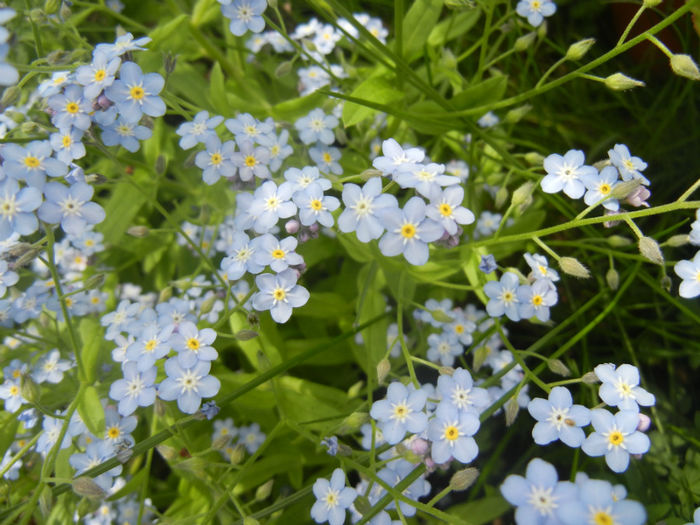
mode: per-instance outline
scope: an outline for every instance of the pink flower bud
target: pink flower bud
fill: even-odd
[[[642,432],[645,432],[650,428],[651,422],[650,418],[646,415],[641,413],[638,414],[639,420],[639,422],[636,429]]]
[[[298,232],[300,228],[300,224],[297,220],[293,219],[290,220],[285,223],[285,230],[289,235],[294,234]]]
[[[412,442],[410,447],[413,453],[417,455],[422,456],[426,454],[429,448],[428,442],[426,440],[419,438],[415,438]]]
[[[644,186],[639,186],[625,198],[625,202],[635,207],[641,207],[639,206],[649,207],[649,205],[646,201],[651,195],[650,191]]]

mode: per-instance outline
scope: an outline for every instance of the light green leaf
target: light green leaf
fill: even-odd
[[[388,80],[382,77],[370,77],[359,84],[350,94],[350,96],[361,99],[380,104],[397,103],[403,96],[402,92],[394,88]],[[349,127],[358,123],[365,119],[370,117],[377,113],[377,110],[356,103],[346,102],[343,109],[342,119],[345,127]]]
[[[97,390],[92,386],[88,386],[78,402],[78,411],[82,419],[89,431],[99,438],[104,435],[105,429],[105,418],[104,411]]]
[[[491,522],[496,518],[500,516],[508,510],[510,506],[506,500],[500,496],[490,496],[479,500],[450,507],[448,512],[452,515],[463,517],[468,515],[470,524],[475,525],[480,525]]]
[[[503,75],[495,75],[479,83],[467,86],[462,92],[452,98],[451,102],[457,110],[461,110],[484,105],[501,100],[504,96],[507,85],[507,76]]]
[[[480,9],[476,9],[467,10],[454,14],[433,27],[428,38],[428,45],[435,47],[443,46],[447,42],[464,34],[475,25],[479,18],[481,13]]]
[[[116,243],[131,224],[133,219],[146,200],[146,196],[136,188],[127,182],[119,183],[105,206],[106,219],[99,226],[99,230],[103,233],[105,243]]]
[[[104,339],[103,334],[104,329],[96,319],[89,317],[83,317],[80,321],[78,329],[82,345],[80,350],[88,383],[94,383],[96,377],[100,359],[100,352],[101,344]]]
[[[212,105],[216,111],[224,115],[231,114],[231,109],[227,97],[224,76],[220,64],[216,61],[209,76],[210,88],[209,93]]]
[[[155,50],[160,48],[161,44],[167,41],[171,35],[179,29],[180,25],[187,21],[189,14],[181,14],[164,24],[159,25],[150,33],[151,41],[148,46],[150,50]]]
[[[0,415],[0,455],[4,455],[4,454],[13,442],[19,423],[19,422],[12,413],[6,412],[2,412]]]
[[[417,58],[422,54],[423,48],[427,41],[431,32],[435,26],[442,10],[443,0],[416,0],[411,6],[404,18],[403,23],[403,50],[406,61],[409,62]]]

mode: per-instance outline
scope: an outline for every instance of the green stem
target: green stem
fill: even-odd
[[[626,39],[629,34],[631,30],[638,20],[646,8],[647,7],[643,4],[637,11],[626,27],[616,45],[616,47],[622,45]]]

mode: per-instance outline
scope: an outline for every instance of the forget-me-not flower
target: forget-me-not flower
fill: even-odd
[[[206,150],[198,152],[195,158],[195,163],[203,172],[202,176],[205,183],[210,185],[215,183],[222,176],[228,178],[233,177],[236,172],[236,166],[233,161],[233,156],[235,152],[235,143],[232,141],[226,141],[223,145],[217,134],[212,134],[205,140]]]
[[[139,371],[135,362],[131,361],[127,361],[122,364],[122,369],[124,374],[124,378],[116,380],[110,387],[109,397],[118,402],[118,411],[123,416],[127,416],[133,413],[138,406],[149,406],[154,403],[156,392],[154,384],[157,371],[155,367],[149,369],[144,371]]]
[[[700,251],[698,251],[692,260],[681,260],[676,263],[674,267],[674,271],[682,280],[679,289],[679,296],[687,299],[697,297],[700,293]],[[2,238],[1,233],[0,238]]]
[[[75,127],[84,131],[90,127],[91,123],[91,119],[89,114],[92,110],[92,100],[85,98],[83,87],[75,84],[71,84],[63,92],[52,96],[48,100],[49,107],[55,112],[52,117],[52,122],[58,129],[68,129]]]
[[[177,128],[176,133],[181,137],[179,141],[179,146],[183,149],[187,150],[199,143],[205,143],[208,138],[216,135],[215,129],[224,119],[224,117],[215,115],[210,118],[208,112],[203,110],[196,114],[192,122],[184,122]]]
[[[618,170],[623,181],[628,181],[634,179],[638,180],[645,185],[649,185],[649,181],[641,172],[645,170],[647,165],[640,157],[632,156],[627,146],[623,144],[616,144],[608,153],[610,161]]]
[[[437,392],[442,396],[441,404],[448,404],[454,407],[461,412],[471,412],[477,415],[481,413],[490,403],[490,398],[487,391],[482,388],[474,386],[472,378],[469,372],[461,368],[457,368],[452,375],[442,374],[438,377]]]
[[[570,150],[563,156],[556,154],[552,154],[544,159],[544,168],[547,174],[541,181],[540,184],[544,192],[549,193],[556,193],[563,190],[566,195],[573,199],[577,199],[582,197],[585,191],[585,186],[582,180],[583,175],[588,175],[597,176],[597,171],[595,167],[585,165],[585,159],[583,151],[579,150]]]
[[[211,366],[211,361],[196,360],[195,364],[190,368],[182,367],[179,356],[168,359],[165,363],[165,371],[168,377],[158,385],[158,396],[162,399],[168,401],[177,400],[178,407],[183,413],[193,414],[199,410],[202,398],[214,397],[218,392],[221,385],[219,380],[209,374]]]
[[[85,145],[81,142],[84,131],[74,127],[73,128],[63,129],[51,134],[49,138],[51,146],[56,153],[57,159],[69,165],[74,160],[84,157],[86,153]]]
[[[226,274],[228,280],[236,280],[240,278],[247,272],[254,274],[260,273],[264,269],[264,265],[259,264],[255,257],[258,241],[251,241],[245,233],[241,232],[234,232],[230,247],[227,250],[228,255],[221,261],[221,268]]]
[[[130,152],[135,152],[139,150],[141,140],[146,140],[152,136],[152,131],[150,128],[128,120],[123,117],[119,117],[119,119],[109,125],[102,126],[103,131],[101,136],[103,143],[107,146],[115,146],[120,145]]]
[[[338,161],[341,157],[341,152],[338,148],[321,144],[318,145],[309,149],[309,154],[320,170],[326,173],[332,173],[338,175],[343,174],[343,169]]]
[[[549,309],[557,303],[558,298],[556,289],[552,283],[546,279],[538,279],[531,285],[520,285],[517,290],[517,297],[519,305],[519,316],[524,319],[528,319],[534,316],[541,322],[547,322],[550,318],[550,313]]]
[[[41,188],[45,184],[46,176],[57,177],[64,176],[68,170],[67,164],[50,156],[53,150],[49,141],[33,141],[23,147],[13,143],[8,143],[3,146],[2,155],[4,160],[2,166],[7,176],[18,180],[24,180],[30,186]]]
[[[60,354],[58,350],[54,349],[47,354],[37,363],[35,368],[32,373],[32,378],[38,383],[48,382],[55,384],[59,383],[63,379],[64,373],[72,368],[72,365],[69,361],[60,359]]]
[[[619,203],[617,199],[608,198],[613,189],[618,184],[618,170],[612,166],[606,166],[597,174],[591,173],[586,173],[580,177],[587,189],[584,198],[584,202],[590,206],[607,197],[607,199],[601,203],[607,209],[611,211],[618,211],[619,207]]]
[[[84,86],[84,96],[88,99],[93,99],[97,97],[101,91],[112,84],[115,79],[115,75],[121,64],[121,59],[117,57],[109,57],[105,52],[96,51],[93,55],[93,60],[91,64],[78,67],[75,73],[75,78],[78,83]]]
[[[156,73],[148,73],[144,75],[140,67],[133,62],[125,62],[120,68],[120,78],[105,90],[106,97],[115,103],[120,114],[130,122],[137,122],[143,114],[153,117],[165,115],[166,107],[162,99],[158,95],[164,87],[164,80],[162,76]]]
[[[296,238],[289,236],[279,241],[273,234],[264,234],[256,239],[255,263],[262,267],[269,266],[273,271],[278,273],[286,269],[290,266],[298,265],[303,263],[303,257],[295,252],[298,242]]]
[[[105,210],[98,204],[90,201],[94,192],[94,188],[86,183],[78,182],[69,187],[57,182],[49,182],[44,187],[44,194],[46,198],[37,212],[40,219],[50,224],[61,224],[62,229],[68,234],[79,235],[89,226],[102,222],[105,217]]]
[[[326,227],[333,227],[334,221],[331,212],[336,210],[340,206],[340,202],[336,197],[324,195],[322,187],[317,183],[312,183],[303,190],[295,193],[293,199],[299,210],[299,217],[302,225],[307,226],[318,223]]]
[[[28,235],[38,230],[38,221],[33,211],[40,207],[42,200],[41,191],[31,186],[20,189],[17,181],[9,177],[0,183],[0,241],[6,240],[15,233],[21,235]]]
[[[532,399],[528,405],[528,411],[537,421],[531,433],[536,444],[545,445],[559,439],[568,446],[573,448],[581,446],[585,438],[585,434],[581,427],[588,425],[590,421],[590,409],[581,405],[574,405],[570,392],[564,387],[553,387],[547,400],[540,398]]]
[[[432,441],[431,454],[432,460],[439,464],[449,461],[451,457],[462,463],[469,463],[477,456],[478,452],[477,444],[472,436],[478,431],[480,424],[478,416],[473,412],[460,411],[452,405],[441,403],[437,408],[435,416],[431,421],[428,427],[428,438]]]
[[[299,132],[299,136],[303,143],[309,145],[318,142],[328,145],[332,144],[335,140],[333,129],[338,126],[339,122],[338,118],[333,115],[326,115],[322,109],[316,108],[307,115],[299,119],[295,123],[295,127]]]
[[[239,141],[239,152],[233,153],[231,157],[233,162],[238,168],[240,180],[247,181],[251,180],[254,176],[263,179],[270,177],[270,172],[267,166],[270,156],[269,152],[266,147],[256,146],[249,140]]]
[[[186,320],[179,327],[177,333],[172,334],[169,341],[172,346],[178,353],[177,359],[180,366],[184,368],[190,368],[194,366],[197,361],[212,361],[218,357],[218,353],[211,345],[216,338],[216,332],[210,328],[206,328],[198,330],[195,324]]]
[[[511,320],[516,321],[520,321],[519,306],[519,301],[517,295],[517,291],[519,287],[519,279],[517,275],[511,272],[506,272],[501,277],[500,281],[489,281],[484,286],[484,292],[490,299],[486,306],[487,313],[493,317],[499,317],[505,314]]]
[[[407,431],[415,434],[423,432],[427,428],[428,418],[423,410],[427,399],[427,393],[423,390],[410,390],[400,382],[392,382],[388,387],[386,398],[373,403],[369,415],[376,420],[384,438],[389,444],[394,445],[402,441]]]
[[[278,323],[284,323],[291,317],[292,309],[306,304],[310,294],[305,288],[297,284],[297,275],[294,270],[289,268],[276,275],[265,273],[257,276],[255,281],[259,290],[252,298],[252,307],[259,311],[270,310],[272,319]]]
[[[602,383],[599,389],[599,396],[607,405],[616,407],[620,410],[630,410],[639,411],[639,406],[651,406],[655,404],[655,396],[639,386],[640,379],[638,367],[627,364],[623,364],[616,368],[613,364],[607,363],[596,366],[594,370],[595,374]]]
[[[629,467],[629,454],[644,454],[650,449],[650,441],[647,435],[637,430],[639,422],[638,412],[634,410],[621,410],[615,415],[604,409],[592,409],[591,414],[591,422],[595,431],[588,436],[581,446],[582,450],[588,455],[594,457],[605,455],[606,464],[616,473],[624,472]]]
[[[464,195],[464,190],[462,186],[454,185],[443,190],[434,187],[429,195],[430,203],[427,208],[426,215],[430,218],[440,223],[447,233],[454,236],[458,230],[458,225],[465,225],[473,223],[476,219],[472,211],[462,206]]]
[[[532,26],[537,27],[541,24],[544,18],[553,15],[556,11],[556,4],[551,0],[520,0],[516,6],[516,11],[520,16],[525,17]]]
[[[336,468],[333,472],[330,481],[326,479],[322,478],[317,479],[313,486],[313,492],[317,499],[311,509],[311,516],[316,523],[323,523],[327,521],[330,525],[342,525],[346,517],[346,512],[357,496],[357,492],[353,488],[345,486],[345,474],[342,469]]]
[[[382,156],[376,157],[373,161],[373,166],[377,169],[388,175],[394,175],[403,172],[410,172],[417,168],[417,165],[421,163],[425,157],[425,152],[419,148],[408,148],[404,150],[395,139],[391,138],[382,142]]]
[[[267,6],[267,0],[233,0],[229,5],[222,5],[221,10],[222,14],[231,21],[229,27],[232,34],[236,36],[241,36],[249,30],[254,33],[262,32],[265,26],[265,22],[262,15]]]
[[[621,496],[609,482],[602,480],[584,479],[579,481],[577,476],[576,484],[578,489],[576,493],[564,498],[557,510],[557,516],[564,525],[579,525],[600,524],[623,525],[643,525],[646,521],[646,513],[643,505],[636,501],[628,500]]]
[[[266,181],[254,192],[253,199],[247,212],[255,218],[253,225],[255,231],[261,234],[267,232],[276,225],[279,219],[289,218],[296,213],[297,209],[296,205],[290,200],[294,189],[292,185],[288,183],[282,183],[279,187],[272,181]]]

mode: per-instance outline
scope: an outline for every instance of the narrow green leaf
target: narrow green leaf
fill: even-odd
[[[452,18],[448,18],[442,21],[433,27],[428,39],[428,45],[435,47],[442,46],[449,41],[458,37],[464,34],[468,31],[475,25],[479,18],[481,13],[480,9],[475,8],[452,15]]]
[[[159,25],[150,33],[151,41],[149,44],[149,49],[154,50],[159,49],[162,43],[168,40],[170,36],[178,30],[181,24],[182,24],[189,18],[189,14],[181,14],[164,24]]]
[[[386,79],[382,77],[372,77],[366,79],[357,86],[350,95],[357,98],[381,104],[396,103],[403,97],[403,93],[393,87],[391,83]],[[358,104],[348,102],[344,105],[342,117],[343,123],[345,127],[349,127],[358,123],[365,119],[370,117],[377,113],[377,110]]]
[[[79,330],[80,338],[82,343],[81,354],[85,368],[86,378],[89,384],[95,382],[100,359],[100,352],[101,344],[104,339],[103,334],[104,329],[96,319],[88,317],[84,317],[79,324]]]
[[[503,75],[495,75],[479,83],[468,86],[460,93],[452,98],[451,102],[457,110],[461,110],[486,105],[501,100],[504,96],[507,85],[507,76]]]
[[[222,114],[226,115],[231,113],[231,109],[227,97],[223,72],[219,63],[215,62],[212,68],[209,79],[210,83],[209,95],[213,106],[216,111]]]
[[[92,386],[88,386],[83,393],[81,398],[78,402],[78,411],[82,419],[89,431],[98,438],[103,436],[105,429],[105,417],[103,407],[96,389]]]
[[[14,439],[20,421],[11,413],[7,412],[4,412],[0,414],[0,454],[4,455],[4,453],[8,450]]]
[[[428,39],[431,32],[435,26],[442,10],[443,0],[416,0],[412,5],[404,18],[403,25],[403,49],[406,61],[409,62],[419,57]]]
[[[99,229],[103,234],[106,243],[114,243],[118,241],[131,224],[133,219],[147,198],[137,189],[125,182],[117,185],[115,190],[109,199],[105,207],[106,218],[100,225]]]

